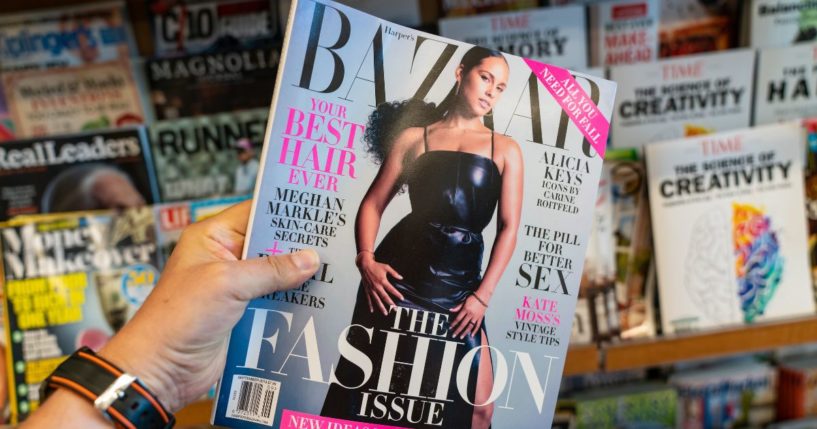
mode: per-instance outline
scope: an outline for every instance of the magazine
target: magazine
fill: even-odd
[[[190,204],[190,214],[191,222],[198,222],[216,215],[228,208],[243,201],[250,199],[252,195],[240,195],[228,197],[216,198],[208,200],[204,200],[192,201]]]
[[[754,124],[762,124],[813,117],[817,116],[816,94],[817,86],[817,43],[807,43],[788,47],[763,49],[759,51],[754,112]]]
[[[614,148],[638,148],[649,143],[748,127],[751,120],[751,108],[753,99],[755,54],[753,50],[744,49],[718,53],[701,54],[661,60],[646,64],[623,65],[610,68],[609,77],[620,86],[616,103],[616,120],[612,123],[611,141]]]
[[[156,223],[157,235],[156,242],[162,267],[167,261],[178,242],[185,227],[192,223],[190,213],[190,203],[189,201],[159,204],[153,206]]]
[[[123,60],[77,67],[7,72],[2,75],[2,82],[16,135],[21,138],[66,134],[89,130],[121,127],[144,123],[145,115],[129,61]]]
[[[509,11],[533,8],[539,6],[539,0],[441,0],[440,5],[442,16],[464,16],[492,12]]]
[[[750,11],[748,46],[755,48],[785,47],[797,43],[817,41],[817,2],[809,0],[754,0],[748,3]]]
[[[5,99],[4,90],[0,79],[0,142],[13,139],[14,137],[14,127],[8,110],[8,106]]]
[[[62,8],[53,8],[43,11],[15,14],[3,14],[0,18],[0,69],[7,71],[12,70],[75,66],[126,59],[138,56],[135,42],[124,3],[120,1],[112,1]]]
[[[183,231],[188,225],[204,219],[242,201],[249,199],[252,195],[237,196],[159,204],[153,206],[157,227],[156,240],[162,268],[164,266],[181,237]]]
[[[294,290],[276,292],[253,300],[231,335],[227,361],[214,408],[214,424],[242,428],[319,426],[326,427],[450,427],[539,428],[548,426],[553,417],[595,204],[615,87],[612,82],[391,24],[331,1],[302,0],[293,3],[263,151],[243,256],[250,258],[309,248],[319,251],[323,263],[313,278]]]
[[[135,207],[157,202],[157,191],[147,141],[146,131],[142,127],[45,138],[4,142],[0,147],[0,187],[3,191],[0,197],[0,221],[19,215],[101,209]]]
[[[22,420],[39,406],[39,385],[63,360],[78,348],[85,345],[97,351],[131,317],[155,285],[159,272],[153,212],[150,206],[122,211],[119,215],[107,212],[31,216],[13,220],[0,228],[0,242],[3,254],[3,281],[6,322],[5,336],[8,345],[6,355],[12,423]]]
[[[808,252],[811,271],[810,270],[815,302],[817,302],[817,118],[810,118],[803,121],[803,125],[805,133],[805,145],[804,149],[806,162],[804,169],[804,182],[807,226],[808,230]]]
[[[813,315],[815,311],[809,268],[806,221],[804,216],[803,151],[800,123],[792,122],[665,142],[646,146],[650,203],[655,234],[655,242],[662,327],[665,334],[694,330],[740,325],[789,317]]]
[[[167,202],[252,193],[259,164],[258,160],[267,122],[268,109],[255,109],[214,115],[157,122],[150,126],[152,156],[159,186],[161,201]]]
[[[590,23],[591,64],[596,67],[620,65],[655,61],[658,56],[658,34],[660,10],[660,2],[656,0],[618,0],[589,5]]]
[[[230,111],[268,107],[275,84],[275,76],[280,56],[279,47],[257,48],[237,49],[221,52],[189,55],[171,58],[153,58],[145,61],[145,72],[149,88],[149,95],[157,120],[174,119],[184,117],[213,114]]]
[[[417,28],[427,24],[436,25],[437,21],[437,5],[433,3],[429,5],[430,2],[419,0],[402,0],[398,2],[385,2],[381,0],[341,0],[338,2],[385,20],[409,27]],[[424,13],[425,9],[434,7],[433,13]]]
[[[575,396],[576,429],[627,428],[671,429],[676,427],[676,418],[678,403],[677,393],[673,387],[656,383],[638,383],[599,389],[579,394]]]
[[[701,368],[676,372],[668,382],[677,389],[678,403],[677,427],[694,429],[715,428],[733,428],[737,427],[756,428],[765,427],[775,420],[775,404],[777,400],[777,375],[775,370],[770,364],[750,361],[738,361]]]
[[[647,173],[640,151],[632,150],[609,150],[604,165],[610,169],[611,175],[613,213],[612,217],[615,246],[616,301],[619,312],[621,336],[626,339],[655,336],[656,331],[653,301],[655,285],[654,276],[653,243],[649,204],[647,200]]]
[[[151,0],[148,7],[151,14],[155,55],[164,56],[232,50],[240,47],[251,48],[263,47],[271,44],[279,34],[276,2],[265,0],[181,0]]]
[[[670,57],[730,49],[738,46],[738,26],[740,19],[740,3],[749,3],[736,0],[720,0],[716,1],[702,0],[674,0],[672,1],[661,1],[660,48],[659,57]]]
[[[533,9],[521,11],[484,14],[472,16],[441,19],[439,23],[440,35],[449,38],[502,51],[511,54],[557,65],[574,70],[584,70],[588,65],[585,10],[583,6],[569,6]]]

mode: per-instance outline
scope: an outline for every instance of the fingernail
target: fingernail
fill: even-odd
[[[314,271],[317,267],[320,261],[319,256],[314,250],[309,249],[305,250],[301,250],[292,254],[294,264],[301,270],[305,271],[308,270]]]

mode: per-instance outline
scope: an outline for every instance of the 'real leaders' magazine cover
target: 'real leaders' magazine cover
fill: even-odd
[[[253,300],[232,333],[214,412],[214,424],[239,428],[296,427],[393,428],[443,427],[460,428],[542,428],[552,420],[567,348],[593,214],[615,90],[612,82],[402,27],[330,1],[301,0],[293,2],[263,150],[244,256],[250,258],[311,248],[319,252],[323,263],[313,278],[294,290],[276,292]]]

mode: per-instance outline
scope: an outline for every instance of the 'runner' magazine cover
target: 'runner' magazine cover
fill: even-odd
[[[312,248],[320,253],[322,264],[315,276],[295,290],[281,291],[253,300],[233,331],[214,409],[213,424],[241,428],[533,428],[549,427],[556,402],[591,225],[616,86],[609,81],[392,24],[329,0],[293,0],[267,128],[244,255],[248,258]]]

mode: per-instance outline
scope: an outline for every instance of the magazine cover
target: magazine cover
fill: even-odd
[[[279,34],[276,2],[265,0],[151,0],[148,6],[152,22],[154,46],[154,56],[164,56],[233,50],[240,47],[251,48],[263,47],[271,44]]]
[[[492,12],[510,11],[534,8],[539,6],[539,0],[445,0],[441,0],[440,5],[442,16],[464,16]]]
[[[815,302],[817,302],[817,118],[810,118],[803,121],[803,125],[805,129],[805,146],[806,164],[804,169],[805,197],[807,223],[809,236],[808,237],[808,252],[811,269],[811,276]]]
[[[168,202],[252,193],[259,165],[258,159],[264,138],[268,112],[267,108],[157,122],[149,127],[152,156],[159,186],[161,201]]]
[[[178,242],[185,227],[193,223],[204,219],[220,212],[228,207],[252,197],[248,195],[244,195],[209,199],[158,204],[152,206],[154,211],[157,229],[156,238],[157,246],[160,257],[160,266],[163,267]]]
[[[576,418],[577,422],[575,429],[630,428],[672,429],[676,427],[676,418],[678,402],[677,394],[674,388],[665,384],[649,383],[638,384],[599,389],[577,395],[575,399]]]
[[[669,383],[676,388],[678,396],[678,416],[677,427],[688,429],[723,428],[764,428],[775,420],[775,404],[777,400],[777,371],[768,363],[747,361],[745,362],[731,362],[714,366],[678,372],[670,378]]]
[[[30,214],[135,207],[156,202],[158,193],[148,150],[146,133],[143,127],[47,138],[4,142],[0,147],[0,186],[3,190],[0,200],[0,221],[19,215]]]
[[[590,28],[591,64],[596,67],[611,66],[644,62],[654,62],[658,56],[658,33],[660,14],[660,2],[656,0],[618,0],[616,1],[607,1],[589,6],[590,16]]]
[[[813,117],[817,116],[817,93],[817,46],[814,42],[789,47],[764,49],[759,51],[754,112],[754,123],[759,124]]]
[[[581,279],[579,296],[574,313],[573,327],[570,343],[575,344],[608,339],[618,332],[619,326],[614,293],[612,285],[616,274],[616,260],[613,225],[612,187],[609,166],[604,162],[598,188],[593,220],[586,250],[586,255]]]
[[[157,120],[174,119],[184,117],[213,114],[230,111],[268,107],[272,96],[276,73],[280,57],[280,48],[259,48],[237,49],[221,52],[191,55],[172,58],[155,58],[145,61],[145,71],[149,87],[149,95]]]
[[[3,14],[0,18],[0,70],[13,70],[53,67],[76,66],[125,59],[138,56],[136,46],[123,1],[99,2],[76,7],[58,8],[50,8],[46,10],[19,14]]]
[[[397,2],[385,2],[381,0],[342,0],[338,2],[375,16],[379,18],[405,26],[415,28],[430,24],[437,24],[437,19],[436,2],[429,2],[425,0],[404,0]],[[433,10],[427,11],[432,8]]]
[[[234,205],[251,198],[252,197],[249,193],[248,195],[241,195],[204,200],[192,201],[190,204],[190,212],[191,222],[198,222],[216,215],[228,208]]]
[[[8,110],[8,106],[5,99],[4,90],[2,84],[2,80],[0,80],[0,142],[13,139],[15,135],[14,132],[14,127]]]
[[[736,47],[739,34],[738,27],[740,20],[740,3],[752,3],[735,0],[674,0],[661,2],[660,47],[659,57],[670,57],[730,49]]]
[[[143,123],[145,116],[129,61],[124,60],[79,67],[8,72],[2,75],[2,82],[17,137],[35,137],[74,133],[87,130],[114,128]]]
[[[817,2],[806,0],[754,0],[746,3],[750,9],[749,46],[754,48],[785,47],[796,43],[817,41]]]
[[[812,356],[789,359],[781,362],[778,368],[778,399],[776,416],[778,420],[786,420],[802,418],[817,414],[817,393],[815,389],[817,385],[817,360]]]
[[[786,123],[648,145],[646,149],[650,203],[655,235],[661,317],[664,333],[668,333],[746,324],[779,318],[813,315],[815,310],[809,271],[806,222],[803,212],[804,202],[801,129],[798,123]]]
[[[656,330],[653,303],[655,285],[654,276],[653,243],[649,204],[647,198],[647,174],[643,159],[639,151],[631,150],[609,150],[605,159],[605,166],[610,170],[613,234],[615,238],[615,294],[619,312],[621,335],[624,339],[655,336]]]
[[[585,8],[580,5],[573,6],[542,8],[519,11],[476,15],[472,16],[441,19],[439,23],[439,31],[441,36],[502,51],[507,53],[557,65],[574,70],[582,70],[588,67]]]
[[[449,427],[540,428],[552,421],[594,208],[615,87],[612,82],[568,72],[560,68],[397,26],[333,2],[306,0],[293,3],[281,72],[278,77],[244,253],[249,258],[311,247],[322,255],[322,266],[314,277],[296,290],[278,292],[252,301],[232,334],[214,413],[214,424],[243,428],[316,426],[337,427]],[[293,30],[309,29],[308,37],[288,37]]]
[[[190,215],[190,202],[185,201],[181,202],[168,203],[152,205],[156,222],[156,240],[161,266],[163,267],[178,242],[185,227],[192,223]]]
[[[12,221],[0,227],[0,242],[3,254],[3,271],[7,348],[6,354],[12,422],[21,421],[39,406],[39,383],[77,348],[84,346],[97,350],[131,317],[152,289],[159,275],[153,213],[149,207],[122,211],[118,216],[108,212],[31,216]]]
[[[754,83],[754,71],[755,51],[746,49],[668,59],[648,64],[626,65],[610,68],[609,78],[620,85],[616,102],[616,120],[612,123],[611,141],[614,148],[638,148],[648,143],[747,127],[750,125]]]

